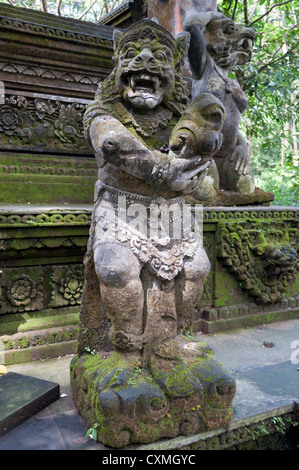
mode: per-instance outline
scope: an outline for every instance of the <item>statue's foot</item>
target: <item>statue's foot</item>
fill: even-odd
[[[240,176],[236,184],[236,190],[242,194],[243,195],[250,195],[254,193],[255,189],[255,185],[253,177],[249,172],[248,174],[244,175],[240,175]]]
[[[206,358],[214,354],[213,350],[207,344],[181,334],[178,337],[178,341],[180,349],[184,359],[184,362],[189,365],[195,362],[201,358]]]
[[[189,370],[184,360],[182,353],[181,342],[178,337],[157,345],[150,351],[148,352],[147,359],[148,368],[154,380],[167,396],[174,398],[177,397],[185,397],[190,396],[196,393],[201,393],[202,387],[201,385]]]
[[[163,360],[154,355],[150,359],[149,366],[151,374],[155,381],[168,397],[174,398],[191,396],[196,393],[201,393],[202,389],[201,385],[189,370],[184,362],[176,361],[175,362]]]
[[[214,358],[214,351],[205,343],[188,338],[181,334],[178,338],[185,364],[186,364],[190,372],[195,378],[199,382],[201,383],[204,389],[209,391],[209,393],[215,396],[222,395],[226,395],[233,396],[235,392],[235,381]]]

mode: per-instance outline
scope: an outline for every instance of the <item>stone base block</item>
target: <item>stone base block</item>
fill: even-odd
[[[0,436],[3,435],[59,398],[60,390],[59,385],[55,383],[11,372],[0,377]]]
[[[78,313],[77,308],[63,310],[48,311],[26,314],[2,315],[0,319],[0,344],[2,347],[2,362],[7,365],[44,360],[68,354],[75,354],[77,343]]]
[[[253,327],[260,325],[289,320],[296,319],[299,317],[299,309],[297,306],[298,298],[294,298],[290,299],[285,299],[281,304],[277,304],[265,306],[258,306],[254,304],[245,304],[216,308],[215,307],[204,309],[201,315],[203,317],[194,321],[193,330],[195,333],[200,331],[206,334],[210,334],[231,331],[238,329]]]
[[[134,443],[143,444],[154,442],[164,438],[173,438],[180,435],[187,435],[228,426],[233,418],[232,403],[235,393],[235,381],[214,359],[211,350],[181,364],[168,363],[168,370],[150,368],[142,367],[136,356],[128,354],[124,355],[117,352],[78,356],[74,357],[71,363],[71,382],[74,401],[79,412],[87,425],[96,429],[98,441],[114,448],[121,448]]]

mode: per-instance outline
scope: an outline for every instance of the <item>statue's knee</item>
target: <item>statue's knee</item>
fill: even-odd
[[[94,254],[95,268],[98,277],[106,286],[116,286],[121,287],[126,285],[130,281],[139,276],[139,267],[134,258],[132,259],[131,253],[129,253],[123,247],[104,245],[97,249],[96,249]]]
[[[187,280],[196,282],[197,281],[204,280],[208,274],[210,270],[210,262],[208,257],[204,249],[199,249],[195,255],[192,260],[191,260],[185,264],[185,274]]]
[[[124,283],[125,283],[126,274],[122,266],[116,265],[116,263],[115,263],[108,265],[100,263],[95,262],[95,266],[96,272],[98,277],[104,284],[113,286],[114,285],[120,285]]]

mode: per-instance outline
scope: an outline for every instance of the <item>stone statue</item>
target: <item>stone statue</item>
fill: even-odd
[[[211,169],[206,181],[199,192],[202,199],[209,198],[213,199],[218,188],[238,192],[244,195],[251,195],[255,189],[254,179],[249,166],[248,146],[246,141],[239,131],[239,126],[241,115],[247,108],[247,99],[238,82],[228,77],[229,71],[236,65],[243,65],[250,61],[252,44],[256,36],[255,31],[251,28],[241,26],[217,12],[198,12],[190,15],[185,21],[184,30],[189,31],[191,35],[189,54],[189,63],[195,80],[193,86],[193,95],[196,96],[201,93],[212,93],[223,103],[226,113],[224,125],[222,130],[223,136],[223,142],[221,148],[214,156],[215,165]]]
[[[231,403],[235,392],[234,382],[214,359],[208,347],[190,339],[194,309],[210,267],[203,245],[198,219],[191,217],[190,206],[185,205],[184,195],[196,190],[207,172],[213,156],[222,144],[221,130],[224,119],[224,110],[220,101],[211,94],[202,94],[189,104],[186,86],[182,78],[182,70],[189,42],[189,33],[183,33],[175,39],[169,32],[150,20],[141,20],[122,33],[116,30],[114,38],[114,68],[110,76],[102,82],[93,103],[87,109],[84,120],[86,134],[94,149],[99,171],[89,240],[85,261],[85,280],[80,318],[78,354],[72,362],[71,375],[74,399],[82,416],[90,426],[99,422],[98,440],[115,448],[134,442],[150,442],[163,437],[172,437],[226,424],[232,419]]]

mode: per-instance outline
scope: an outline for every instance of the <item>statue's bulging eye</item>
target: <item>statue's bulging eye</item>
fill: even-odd
[[[128,50],[125,55],[126,58],[130,59],[135,57],[136,55],[136,51],[133,49],[128,49]]]
[[[226,34],[234,34],[237,30],[236,26],[232,24],[229,25],[225,28],[223,32]]]
[[[155,53],[155,56],[156,60],[161,61],[166,61],[166,57],[164,53],[160,51],[159,51]]]

